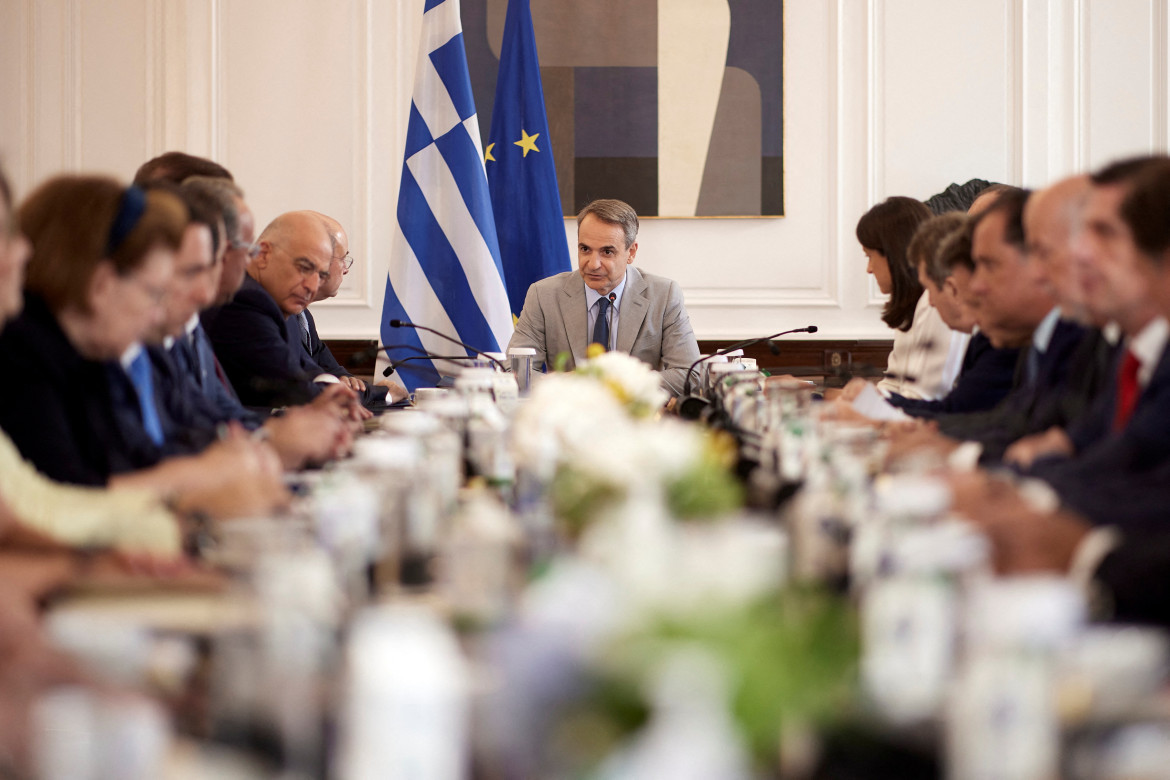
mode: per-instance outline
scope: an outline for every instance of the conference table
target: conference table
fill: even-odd
[[[1170,762],[1170,699],[1165,688],[1168,640],[1153,629],[1091,624],[1078,586],[1061,577],[996,578],[985,539],[952,511],[948,482],[936,467],[892,467],[874,428],[826,417],[807,383],[765,377],[747,367],[719,370],[699,383],[712,405],[701,422],[683,421],[665,413],[653,379],[619,358],[606,358],[574,374],[547,378],[520,398],[509,375],[473,374],[455,388],[373,419],[349,459],[287,478],[297,497],[286,515],[221,523],[202,554],[223,576],[194,588],[141,585],[73,592],[52,605],[47,632],[116,691],[63,693],[45,704],[38,738],[57,776],[118,757],[118,777],[728,777],[1164,777]]]

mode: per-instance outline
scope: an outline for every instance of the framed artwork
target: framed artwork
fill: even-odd
[[[594,198],[611,197],[627,201],[644,217],[778,216],[783,215],[783,25],[782,0],[530,0],[563,214],[572,215]],[[490,130],[500,44],[509,0],[461,0],[465,43],[482,137]]]

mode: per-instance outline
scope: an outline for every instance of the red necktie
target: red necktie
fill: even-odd
[[[1113,432],[1119,432],[1126,426],[1134,410],[1139,393],[1138,380],[1138,375],[1141,363],[1131,350],[1127,350],[1121,365],[1118,386],[1117,402],[1113,424]]]

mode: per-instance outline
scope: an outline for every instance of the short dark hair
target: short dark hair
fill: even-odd
[[[1138,249],[1161,265],[1165,254],[1170,248],[1170,159],[1161,158],[1150,161],[1133,180],[1132,186],[1120,205],[1120,215],[1131,230],[1134,242]]]
[[[1129,182],[1133,180],[1151,165],[1168,159],[1164,156],[1143,155],[1126,158],[1109,163],[1100,169],[1090,174],[1090,181],[1093,186],[1104,186]]]
[[[1023,221],[1024,206],[1031,195],[1031,190],[1015,187],[1011,187],[999,194],[987,209],[972,218],[972,236],[976,227],[992,214],[1001,213],[1005,216],[1004,240],[1021,251],[1025,251],[1026,242]]]
[[[923,266],[926,275],[935,285],[942,287],[950,273],[950,268],[940,265],[937,261],[938,251],[945,239],[965,225],[968,219],[963,212],[952,211],[935,216],[920,224],[911,241],[907,251],[912,263]]]
[[[136,172],[133,183],[142,187],[161,180],[169,181],[175,184],[181,184],[188,177],[198,175],[226,179],[234,182],[232,174],[223,166],[211,160],[177,151],[168,151],[144,163]]]
[[[190,187],[185,184],[178,188],[178,192],[187,207],[189,215],[189,222],[206,226],[210,231],[212,239],[212,252],[213,258],[218,257],[222,228],[224,232],[222,238],[226,238],[226,228],[218,200],[206,191],[196,187]]]
[[[633,208],[623,201],[612,199],[597,199],[586,205],[577,216],[578,228],[585,217],[591,214],[603,222],[620,226],[623,230],[626,241],[626,249],[633,245],[637,238],[639,227],[639,221],[636,213]]]
[[[949,234],[940,242],[935,257],[935,263],[943,274],[943,281],[953,273],[955,269],[961,267],[973,272],[975,268],[972,256],[972,232],[973,220],[967,219],[958,229]]]
[[[913,198],[894,196],[874,206],[860,218],[856,228],[856,237],[863,247],[880,252],[886,257],[891,277],[891,295],[883,310],[882,319],[889,327],[908,332],[913,323],[915,308],[923,293],[923,289],[917,278],[917,271],[907,256],[907,249],[918,226],[932,216],[928,206]]]
[[[245,197],[242,189],[232,181],[226,179],[203,176],[192,176],[183,181],[183,190],[196,190],[204,193],[215,200],[222,217],[229,242],[240,240],[240,227],[239,223],[240,209],[240,202]]]

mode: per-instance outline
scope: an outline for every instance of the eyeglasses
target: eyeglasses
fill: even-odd
[[[250,259],[255,257],[260,253],[261,249],[259,243],[247,243],[237,238],[230,240],[229,247],[234,250],[241,250],[245,251]]]
[[[334,257],[333,259],[342,265],[343,275],[349,271],[352,267],[354,262],[354,257],[348,252],[341,258]]]

